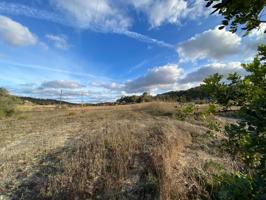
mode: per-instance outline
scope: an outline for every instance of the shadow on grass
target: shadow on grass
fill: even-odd
[[[64,152],[68,151],[68,149],[64,148],[60,148],[55,151],[44,156],[38,163],[35,168],[35,172],[27,178],[23,179],[19,186],[17,188],[15,192],[14,190],[11,199],[14,200],[20,199],[23,200],[25,199],[30,200],[45,199],[45,198],[42,193],[44,186],[48,183],[49,177],[63,172],[63,170],[60,166],[60,161],[59,156]]]
[[[159,189],[158,176],[153,158],[149,153],[141,152],[135,154],[132,158],[133,161],[126,171],[125,180],[134,179],[136,180],[133,185],[128,186],[124,185],[120,186],[116,186],[116,182],[120,179],[112,179],[113,186],[107,190],[106,186],[110,180],[106,176],[116,177],[116,174],[109,174],[110,172],[100,174],[100,177],[92,184],[94,188],[86,190],[79,190],[79,188],[75,188],[75,181],[84,181],[85,177],[77,176],[79,177],[74,177],[73,174],[68,174],[70,179],[75,179],[70,187],[67,187],[70,185],[62,186],[61,183],[53,185],[54,191],[49,194],[49,186],[51,178],[67,174],[62,163],[62,158],[71,160],[78,150],[79,146],[73,146],[74,143],[79,144],[79,141],[71,141],[72,145],[67,144],[68,148],[64,147],[47,154],[40,160],[36,166],[33,174],[21,181],[21,183],[13,193],[11,197],[12,200],[43,200],[54,199],[58,200],[77,199],[144,199],[150,200],[154,199],[158,199],[159,193]],[[116,162],[116,156],[111,154],[115,151],[111,148],[108,153],[110,157],[110,162]],[[85,167],[89,168],[91,166],[79,166],[81,170],[88,171]],[[101,166],[105,169],[102,171],[107,171],[105,167],[109,168],[110,164]],[[88,145],[84,151],[89,151]],[[117,182],[117,185],[122,184]]]

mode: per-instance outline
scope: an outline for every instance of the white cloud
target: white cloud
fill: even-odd
[[[117,99],[122,95],[121,91],[109,91],[108,93],[104,92],[100,89],[96,90],[91,87],[87,87],[83,86],[77,87],[81,84],[71,81],[64,81],[64,83],[62,86],[62,81],[58,80],[53,81],[45,82],[39,84],[31,83],[21,84],[19,89],[12,90],[12,93],[21,96],[28,96],[38,98],[46,98],[59,100],[62,98],[63,101],[67,101],[77,103],[82,103],[86,102],[95,103],[111,101],[115,101]],[[49,84],[47,87],[47,82]],[[45,87],[41,86],[45,85]],[[62,89],[62,94],[61,92]]]
[[[69,19],[74,19],[74,22],[78,24],[80,27],[85,28],[97,29],[109,31],[118,29],[127,30],[131,25],[133,21],[127,12],[127,7],[130,6],[134,8],[138,12],[142,12],[147,16],[147,20],[152,27],[158,27],[164,24],[170,23],[171,24],[180,24],[181,20],[186,18],[191,19],[196,19],[197,17],[206,16],[210,13],[205,7],[206,2],[202,0],[197,0],[190,2],[183,0],[129,0],[125,1],[119,0],[114,1],[110,0],[50,0],[55,7],[68,15]]]
[[[174,49],[174,46],[163,41],[162,41],[128,30],[132,23],[132,20],[122,9],[124,3],[120,3],[123,4],[119,6],[119,4],[109,0],[100,0],[102,1],[94,0],[51,0],[52,3],[64,14],[68,17],[69,21],[72,21],[76,24],[73,26],[78,26],[79,28],[88,29],[95,31],[104,32],[110,32],[123,35],[137,40],[142,42],[154,44],[163,47],[170,48]]]
[[[244,38],[243,42],[243,46],[245,46],[241,49],[245,49],[244,54],[245,52],[245,58],[247,58],[249,60],[254,57],[257,51],[257,47],[261,44],[264,44],[266,41],[266,35],[264,32],[266,29],[266,24],[261,24],[259,28],[257,29],[252,30],[249,35]]]
[[[64,36],[49,34],[47,34],[46,37],[48,39],[52,42],[53,42],[54,46],[59,49],[65,50],[69,48],[69,45],[66,37]]]
[[[22,4],[6,2],[0,2],[0,12],[3,13],[10,15],[14,15],[30,17],[38,19],[45,20],[65,25],[69,25],[71,24],[67,22],[64,17],[54,13],[42,10],[24,5]]]
[[[54,81],[48,81],[41,84],[40,88],[45,89],[49,88],[52,89],[78,89],[83,87],[82,85],[78,83],[73,81],[60,80],[56,80]]]
[[[174,64],[170,64],[166,65],[157,67],[154,67],[148,70],[146,74],[137,78],[127,81],[123,83],[118,83],[114,82],[108,83],[101,83],[93,82],[92,85],[94,87],[99,89],[97,90],[107,89],[111,91],[121,92],[125,94],[134,94],[141,93],[147,91],[153,93],[159,90],[166,90],[172,87],[182,75],[183,74],[183,70],[176,65]]]
[[[113,1],[105,0],[100,0],[102,1],[96,0],[50,0],[56,7],[58,9],[65,13],[69,18],[69,20],[73,20],[79,27],[84,28],[89,28],[94,30],[107,31],[119,29],[127,29],[131,24],[130,19],[126,15],[122,14],[123,12],[117,8],[117,6],[111,3]]]
[[[126,36],[137,40],[143,42],[150,44],[154,44],[161,47],[167,47],[165,48],[175,49],[175,46],[171,44],[167,43],[163,41],[158,40],[138,33],[126,30],[115,30],[114,32],[118,34],[121,34]]]
[[[61,24],[66,26],[77,27],[83,29],[89,29],[93,31],[108,32],[119,34],[138,40],[138,41],[156,45],[162,47],[174,49],[174,45],[150,37],[136,32],[130,31],[129,27],[133,24],[133,20],[129,15],[128,10],[128,6],[134,6],[137,12],[143,12],[147,15],[147,19],[151,26],[152,27],[158,26],[169,23],[175,24],[179,24],[181,18],[197,19],[197,17],[206,16],[206,9],[203,9],[204,5],[201,0],[197,0],[194,2],[187,5],[186,1],[182,0],[168,0],[164,1],[160,0],[156,1],[152,0],[131,0],[125,1],[119,0],[115,1],[107,0],[50,0],[51,4],[54,8],[53,10],[58,12],[49,12],[21,4],[13,3],[0,2],[0,12],[8,14],[25,16]],[[186,4],[188,8],[181,9]]]
[[[16,95],[23,96],[28,96],[37,98],[41,98],[48,99],[46,98],[60,100],[62,99],[64,101],[76,102],[81,103],[82,101],[83,100],[93,95],[93,96],[97,96],[99,94],[94,93],[90,93],[90,92],[84,89],[66,89],[62,90],[62,94],[60,89],[51,88],[29,87],[27,88],[23,88],[15,90],[17,91],[13,91]]]
[[[7,43],[8,44],[17,47],[33,45],[37,43],[37,37],[32,34],[29,30],[28,28],[17,22],[7,17],[0,15],[0,39]]]
[[[92,86],[100,88],[102,88],[110,90],[119,90],[124,87],[124,85],[113,82],[111,83],[102,83],[94,82],[93,81]]]
[[[178,45],[177,51],[182,61],[186,61],[190,60],[194,61],[200,59],[206,59],[219,60],[227,56],[233,55],[238,53],[240,48],[241,42],[241,38],[237,35],[225,30],[218,30],[218,28],[213,29],[205,31],[205,32],[198,34],[186,41]]]
[[[213,10],[213,8],[209,7],[210,8],[206,8],[206,1],[202,0],[193,0],[195,1],[191,4],[192,5],[188,7],[187,12],[187,17],[194,20],[198,19],[200,17],[206,17],[210,15],[210,14]]]
[[[169,91],[174,91],[187,90],[191,88],[198,87],[200,84],[200,82],[190,82],[192,83],[188,82],[190,83],[177,83],[172,86],[173,87],[168,90]]]
[[[249,35],[249,37],[254,37],[259,40],[262,39],[266,40],[265,39],[266,36],[265,35],[266,28],[266,24],[264,23],[262,23],[258,29],[253,29]]]
[[[107,89],[111,91],[119,91],[127,95],[138,94],[146,91],[156,94],[161,93],[166,91],[177,90],[185,90],[194,87],[199,86],[205,78],[215,73],[218,73],[227,77],[229,73],[233,73],[236,72],[241,75],[246,75],[247,73],[241,66],[241,62],[236,62],[220,63],[217,62],[205,65],[200,67],[189,73],[184,74],[183,69],[178,66],[174,64],[170,64],[158,67],[151,68],[146,74],[135,79],[126,82],[122,84],[120,84],[113,82],[109,84],[103,83],[93,83],[92,85],[97,88],[102,89]]]
[[[143,0],[145,1],[137,0],[132,0],[131,2],[136,9],[141,11],[145,13],[152,28],[153,27],[157,27],[164,23],[179,24],[180,22],[181,17],[185,15],[186,13],[187,6],[187,2],[184,0],[165,0],[161,1]]]
[[[241,75],[245,75],[246,71],[241,67],[241,62],[231,62],[227,63],[213,63],[205,65],[191,72],[184,75],[183,69],[174,64],[170,65],[160,66],[162,67],[156,67],[149,70],[146,75],[140,77],[130,81],[126,82],[124,87],[119,89],[124,91],[127,93],[139,93],[147,91],[154,92],[156,93],[161,92],[173,90],[181,90],[188,89],[200,85],[203,80],[210,75],[217,73],[227,76],[230,73],[236,72]]]
[[[178,78],[182,75],[183,71],[183,70],[176,65],[172,64],[167,65],[153,68],[148,71],[146,75],[143,76],[127,82],[125,84],[124,90],[129,93],[142,92],[155,90],[160,89],[167,88],[176,82]]]
[[[18,94],[23,95],[44,98],[52,98],[54,99],[59,98],[61,91],[59,90],[63,89],[63,98],[72,102],[81,102],[81,101],[98,103],[96,102],[114,101],[122,95],[126,95],[139,94],[147,91],[154,95],[168,91],[179,90],[185,90],[200,85],[204,78],[215,73],[218,73],[226,76],[230,73],[236,72],[241,75],[246,75],[247,72],[241,67],[241,62],[218,63],[216,62],[210,64],[204,65],[189,73],[184,74],[183,69],[174,64],[170,64],[152,68],[145,74],[132,80],[123,83],[109,82],[111,83],[101,82],[92,82],[92,84],[86,87],[75,81],[67,81],[57,80],[44,82],[40,84],[35,84],[23,85],[24,89],[17,92]],[[105,92],[107,88],[108,92]]]
[[[198,17],[206,16],[210,13],[205,7],[206,2],[202,0],[196,0],[192,2],[189,2],[185,0],[130,0],[129,3],[133,5],[136,10],[145,13],[148,19],[148,21],[152,28],[161,26],[161,25],[169,23],[172,24],[177,24],[177,25],[181,23],[182,19],[195,19]]]
[[[218,73],[225,76],[225,77],[228,76],[229,73],[233,73],[236,72],[241,75],[245,75],[246,73],[246,71],[241,67],[241,63],[239,62],[230,62],[228,63],[213,63],[205,65],[197,69],[196,70],[185,75],[185,77],[179,80],[178,81],[179,84],[192,84],[194,83],[199,84],[207,77],[213,74]]]

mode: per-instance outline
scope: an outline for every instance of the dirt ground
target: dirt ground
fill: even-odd
[[[84,143],[90,147],[101,138],[104,143],[104,152],[110,153],[110,149],[121,152],[116,159],[108,159],[100,153],[97,161],[104,160],[105,164],[101,163],[95,168],[97,172],[114,162],[116,163],[122,159],[120,167],[126,166],[119,179],[106,178],[109,172],[101,173],[96,176],[87,183],[82,184],[77,192],[72,189],[68,199],[123,199],[138,199],[134,193],[141,193],[135,188],[140,188],[143,183],[141,176],[150,163],[155,162],[156,179],[159,186],[156,197],[146,193],[141,199],[184,199],[188,198],[187,192],[193,190],[197,187],[184,178],[185,171],[189,166],[212,160],[225,163],[228,158],[221,157],[216,151],[214,142],[204,137],[209,129],[196,123],[175,120],[171,115],[171,111],[176,109],[174,104],[156,104],[147,104],[99,107],[76,107],[60,109],[53,107],[40,107],[29,109],[25,109],[14,116],[0,121],[0,199],[64,199],[59,191],[64,192],[66,184],[69,191],[73,184],[73,167],[68,167],[72,164],[77,165],[73,155],[77,155],[75,148]],[[99,184],[93,183],[97,179],[114,184],[121,183],[121,187],[105,186],[99,193]],[[62,186],[62,176],[67,173],[68,181]],[[98,155],[101,144],[100,142],[97,150],[91,149]],[[57,177],[61,185],[59,186],[53,177]],[[147,160],[148,154],[152,156],[152,161]],[[92,190],[86,195],[83,190]],[[58,172],[59,168],[64,168],[63,172]],[[92,173],[87,170],[86,174],[90,173],[90,177]],[[113,196],[114,192],[120,196]],[[111,173],[120,173],[120,170]],[[87,152],[86,155],[94,156]],[[121,158],[125,154],[127,158]],[[81,167],[81,163],[75,170]],[[95,160],[91,165],[95,165]],[[86,185],[86,189],[81,189]]]

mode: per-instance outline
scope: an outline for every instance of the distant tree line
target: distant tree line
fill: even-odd
[[[155,96],[151,96],[150,94],[146,92],[139,96],[137,95],[128,96],[124,96],[117,100],[118,105],[119,104],[125,104],[138,103],[155,101],[178,102],[191,102],[193,101],[198,103],[203,102],[208,102],[210,98],[210,95],[204,90],[202,86],[197,87],[186,90],[180,91],[172,91]]]
[[[156,99],[164,101],[168,101],[187,102],[193,102],[191,101],[205,102],[209,100],[210,98],[209,94],[204,90],[202,86],[198,86],[200,87],[189,88],[191,89],[178,91],[173,91],[157,95],[156,98]]]
[[[154,100],[154,97],[149,94],[148,92],[144,92],[142,95],[138,96],[139,95],[125,96],[122,97],[116,101],[119,104],[130,104],[135,103],[150,102]]]
[[[62,101],[50,99],[33,98],[31,97],[16,97],[18,98],[25,102],[26,101],[30,102],[34,104],[41,105],[59,105],[60,103],[66,105],[75,105],[74,103],[66,102],[67,101]]]

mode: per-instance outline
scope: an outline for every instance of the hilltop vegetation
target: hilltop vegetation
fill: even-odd
[[[16,97],[18,98],[25,102],[26,101],[30,102],[37,105],[57,105],[61,104],[68,105],[76,105],[74,104],[66,101],[62,101],[51,99],[46,99],[27,97]]]
[[[18,103],[19,103],[19,99],[18,99],[15,97],[10,95],[6,89],[2,88],[0,88],[0,118],[8,116],[10,116],[15,112],[15,108]]]
[[[184,102],[182,103],[189,102],[198,102],[196,103],[204,102],[208,102],[210,98],[210,95],[204,90],[202,86],[198,86],[200,87],[191,88],[187,90],[179,91],[172,91],[154,96],[149,95],[146,91],[143,95],[139,96],[135,95],[131,96],[124,96],[117,100],[116,102],[120,104],[140,103],[147,102],[157,101],[174,102]]]
[[[210,101],[211,96],[203,89],[202,85],[198,87],[192,88],[187,90],[177,91],[172,91],[165,93],[159,94],[155,96],[151,96],[150,94],[146,92],[139,96],[138,95],[128,96],[124,96],[116,100],[116,102],[108,102],[92,104],[93,103],[85,103],[84,106],[103,106],[121,104],[130,104],[148,102],[158,101],[171,102],[179,102],[183,103],[188,102],[205,103]],[[52,99],[34,98],[30,97],[26,97],[10,95],[6,89],[1,88],[1,96],[4,97],[4,96],[9,98],[2,98],[2,104],[9,104],[10,100],[12,100],[13,104],[12,108],[14,109],[14,105],[19,103],[22,104],[29,102],[35,105],[58,105],[62,104],[63,105],[72,106],[79,105],[78,103],[76,104],[65,101],[61,101]],[[4,103],[5,100],[8,103]]]
[[[191,101],[200,102],[208,102],[209,98],[210,100],[210,95],[206,92],[202,86],[198,86],[198,87],[191,88],[187,90],[179,91],[173,91],[157,95],[156,99],[163,101],[169,101],[186,102],[193,102]]]

